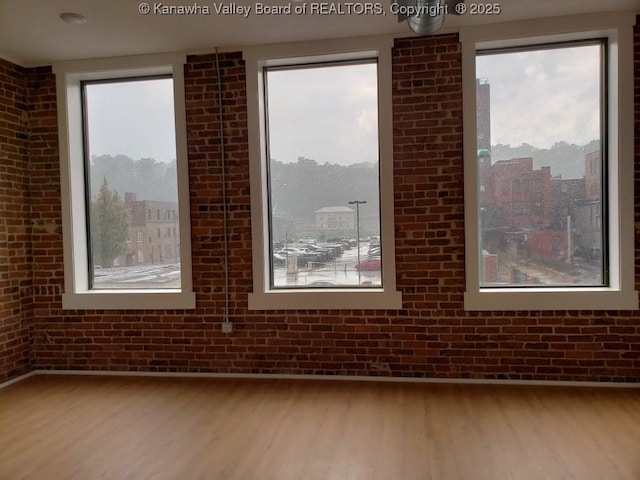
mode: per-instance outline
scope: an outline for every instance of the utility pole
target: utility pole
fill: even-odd
[[[361,283],[361,275],[360,254],[360,235],[359,222],[360,224],[359,217],[359,208],[361,204],[365,204],[368,202],[359,200],[355,200],[347,202],[351,205],[356,205],[356,230],[357,254],[358,278],[358,285],[362,284]]]

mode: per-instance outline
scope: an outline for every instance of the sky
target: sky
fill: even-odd
[[[170,162],[176,158],[174,111],[173,98],[173,82],[169,79],[156,79],[152,80],[117,82],[90,84],[87,89],[88,101],[89,147],[91,156],[124,154],[135,160],[142,158],[152,158],[160,162]]]
[[[376,64],[367,63],[346,66],[318,67],[293,70],[272,70],[267,75],[269,135],[270,158],[287,163],[294,162],[301,156],[312,159],[322,164],[327,162],[345,165],[363,162],[376,162],[378,158],[377,73]]]
[[[492,145],[500,143],[515,146],[525,143],[541,148],[547,148],[560,140],[581,145],[599,137],[599,59],[598,46],[583,46],[571,48],[479,56],[476,64],[477,78],[486,78],[491,86],[491,124]],[[378,157],[376,64],[355,64],[348,67],[318,67],[294,70],[273,70],[268,75],[269,138],[271,158],[284,162],[295,162],[300,155],[321,162],[337,163],[343,165],[360,162],[376,162]],[[123,154],[135,159],[150,157],[162,162],[171,162],[175,157],[175,145],[172,84],[169,79],[140,82],[108,83],[90,86],[89,111],[90,155]]]
[[[527,143],[539,148],[547,148],[560,141],[582,145],[600,137],[599,60],[599,46],[580,46],[576,47],[478,56],[476,64],[476,78],[487,78],[491,92],[491,143],[510,145],[514,147]]]

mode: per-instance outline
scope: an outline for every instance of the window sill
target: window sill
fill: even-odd
[[[249,310],[319,310],[342,309],[373,309],[396,310],[402,308],[402,296],[400,292],[375,289],[365,291],[352,289],[346,290],[307,290],[301,291],[283,290],[249,294]]]
[[[638,291],[625,291],[593,287],[595,288],[518,288],[518,290],[501,288],[493,289],[481,289],[475,292],[466,292],[464,298],[464,308],[468,311],[530,311],[553,310],[634,310],[638,309]]]
[[[78,293],[67,293],[62,296],[63,309],[84,310],[84,309],[97,310],[156,310],[179,309],[194,309],[196,305],[195,292],[182,292],[178,290],[94,290]]]

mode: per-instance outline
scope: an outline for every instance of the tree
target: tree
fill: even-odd
[[[309,223],[314,220],[314,212],[320,208],[334,206],[347,206],[348,202],[356,198],[367,199],[367,204],[362,206],[360,212],[362,217],[377,216],[379,211],[379,171],[377,162],[351,164],[347,166],[327,162],[321,165],[312,159],[301,157],[294,163],[285,163],[272,159],[270,164],[271,200],[279,215],[287,214],[293,220]]]
[[[126,252],[126,244],[130,222],[130,215],[117,193],[113,193],[109,188],[108,183],[105,177],[98,196],[91,204],[90,221],[93,260],[94,264],[109,267],[113,266],[113,260]]]

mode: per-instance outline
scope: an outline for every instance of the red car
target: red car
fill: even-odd
[[[362,261],[358,264],[356,264],[356,269],[359,270],[364,271],[381,270],[381,261],[380,257],[371,257]]]

